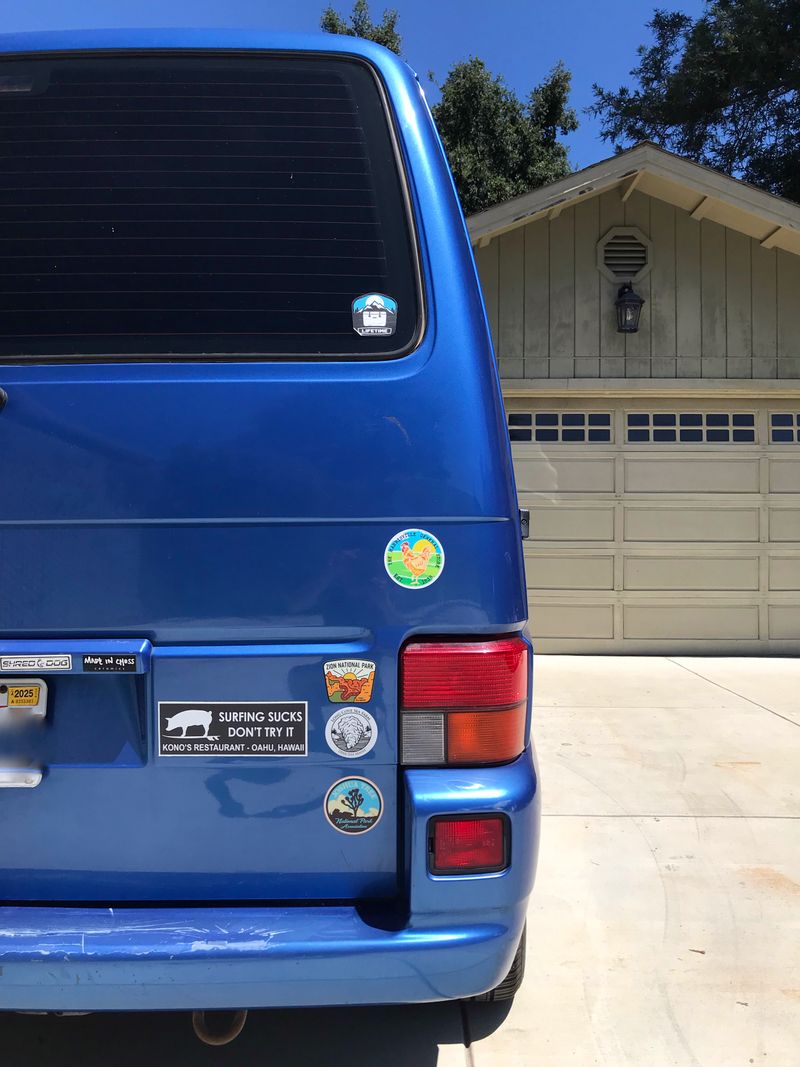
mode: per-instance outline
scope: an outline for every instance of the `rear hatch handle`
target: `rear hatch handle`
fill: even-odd
[[[43,774],[41,770],[37,768],[22,768],[14,767],[12,768],[0,766],[0,789],[7,788],[34,788],[40,784],[42,780]]]

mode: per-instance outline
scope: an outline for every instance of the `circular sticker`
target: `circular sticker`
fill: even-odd
[[[372,715],[364,709],[356,707],[347,707],[334,713],[329,719],[326,725],[325,736],[329,747],[338,754],[347,758],[358,758],[369,752],[375,746],[378,731],[376,722]]]
[[[428,531],[417,529],[407,529],[396,534],[388,543],[385,550],[385,563],[386,571],[394,582],[402,587],[415,589],[422,588],[435,582],[443,571],[445,559],[444,551],[438,539]]]
[[[332,786],[325,799],[325,814],[328,821],[337,831],[347,834],[359,834],[367,832],[373,828],[381,818],[383,807],[382,796],[377,786],[367,779],[356,777],[341,779]]]

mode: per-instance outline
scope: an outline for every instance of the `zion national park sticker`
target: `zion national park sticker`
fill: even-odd
[[[329,701],[335,703],[366,703],[371,700],[376,668],[374,661],[354,660],[329,661],[324,664],[325,681]]]

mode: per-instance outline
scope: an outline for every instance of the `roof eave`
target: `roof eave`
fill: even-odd
[[[780,231],[792,231],[800,236],[800,206],[694,162],[685,159],[649,143],[644,143],[542,188],[474,215],[467,220],[472,243],[477,244],[548,214],[554,215],[584,197],[595,195],[635,179],[636,174],[647,173],[684,186],[697,194],[699,206],[705,198],[756,216],[773,225],[774,231],[765,241],[765,248],[780,244]]]

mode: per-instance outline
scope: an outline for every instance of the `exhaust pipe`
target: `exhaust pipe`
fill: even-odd
[[[195,1035],[204,1043],[211,1046],[223,1046],[232,1042],[242,1033],[248,1014],[247,1010],[227,1011],[213,1011],[195,1010],[192,1015],[192,1023]]]

